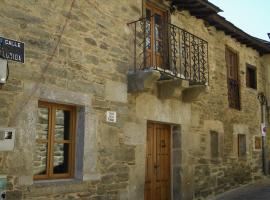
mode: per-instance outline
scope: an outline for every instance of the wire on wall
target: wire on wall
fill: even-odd
[[[45,74],[50,66],[52,61],[55,56],[57,50],[62,38],[64,32],[66,28],[71,15],[71,12],[74,6],[76,0],[72,0],[68,13],[66,16],[64,24],[59,35],[58,40],[53,50],[51,55],[49,56],[47,60],[47,64],[45,66],[41,71],[42,71],[42,80],[44,80],[45,76]],[[28,103],[34,95],[42,82],[41,80],[40,82],[36,83],[30,93],[26,98],[21,104],[19,107],[15,107],[15,111],[11,118],[10,119],[9,126],[15,125],[18,117],[20,114],[24,109],[18,109],[20,108],[24,108]]]

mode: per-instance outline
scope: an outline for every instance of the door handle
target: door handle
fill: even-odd
[[[166,146],[165,140],[161,140],[161,147],[163,148],[167,147]]]

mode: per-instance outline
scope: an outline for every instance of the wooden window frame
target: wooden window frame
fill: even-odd
[[[44,175],[34,175],[33,178],[35,180],[40,180],[59,179],[74,178],[75,156],[76,122],[76,108],[75,106],[53,103],[43,101],[39,101],[38,104],[38,108],[48,108],[49,111],[48,116],[48,137],[46,140],[42,139],[36,139],[36,143],[41,144],[47,144],[47,153],[46,174]],[[67,140],[55,141],[54,138],[55,115],[57,109],[60,109],[70,111],[70,138]],[[59,174],[57,173],[53,173],[53,148],[55,143],[65,144],[69,144],[70,145],[68,157],[68,172]]]
[[[257,68],[255,66],[248,64],[246,64],[246,85],[247,87],[252,89],[257,90]],[[252,85],[250,79],[251,81],[250,76],[251,78],[250,71],[248,70],[252,70],[254,73],[254,78],[253,76],[254,82],[254,86]]]
[[[257,151],[261,151],[262,149],[262,137],[260,136],[254,136],[254,150]],[[257,141],[259,145],[258,147],[257,145]]]
[[[167,27],[169,22],[169,13],[168,9],[164,7],[159,3],[155,2],[145,1],[144,6],[144,11],[143,11],[145,18],[146,16],[147,9],[154,13],[158,14],[159,15],[163,18],[164,22],[163,23],[165,31],[163,34],[163,38],[162,43],[163,52],[157,52],[155,48],[156,40],[155,40],[153,28],[155,27],[154,21],[152,18],[150,21],[150,49],[146,48],[146,57],[147,55],[146,63],[150,65],[148,66],[155,67],[153,66],[160,68],[169,69],[167,63],[168,65],[168,59],[166,55],[169,51],[168,46],[169,45],[168,40],[168,32],[166,32]]]
[[[229,107],[236,110],[241,110],[241,85],[239,71],[239,53],[230,47],[226,45],[225,48],[225,59],[227,70],[227,79],[228,93],[228,97]],[[230,96],[230,80],[237,82],[238,88],[238,99],[231,99]],[[233,70],[235,70],[235,74],[231,74],[229,59],[229,54],[231,54],[235,56],[235,65],[236,69]],[[232,102],[233,101],[235,102]]]

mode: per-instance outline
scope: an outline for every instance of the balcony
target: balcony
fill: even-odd
[[[133,65],[129,72],[132,80],[134,81],[136,76],[140,77],[139,81],[143,81],[143,76],[147,76],[147,74],[156,74],[149,79],[164,80],[172,80],[179,79],[188,82],[189,86],[196,86],[200,85],[203,86],[208,85],[209,76],[208,65],[208,42],[170,23],[166,23],[155,15],[149,17],[143,18],[128,24],[132,31],[133,42],[132,45]]]

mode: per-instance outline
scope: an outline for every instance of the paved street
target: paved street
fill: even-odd
[[[240,188],[241,189],[236,189],[234,190],[221,195],[214,200],[270,200],[270,179],[268,180],[264,180],[255,184]]]

